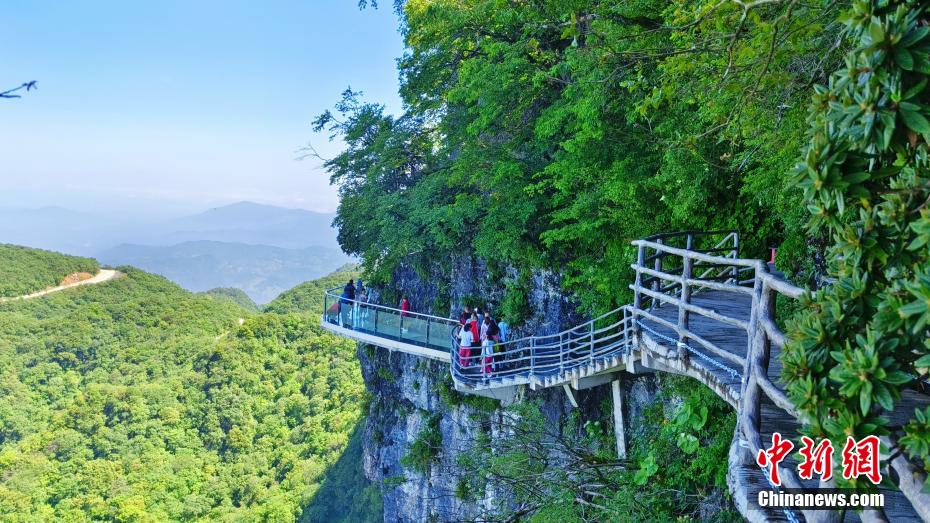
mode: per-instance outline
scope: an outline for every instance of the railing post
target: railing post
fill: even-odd
[[[642,244],[638,246],[637,261],[637,265],[634,284],[634,302],[633,306],[634,312],[634,321],[636,317],[635,312],[642,309],[642,299],[640,291],[642,283],[642,274],[640,268],[644,267],[645,259],[645,248]]]
[[[679,344],[686,344],[688,339],[685,333],[689,331],[689,312],[684,306],[690,304],[691,288],[689,281],[692,275],[693,259],[689,255],[684,257],[681,281],[681,294],[680,298],[683,303],[678,310]],[[687,351],[681,346],[679,346],[679,357],[683,358],[687,358]]]
[[[561,333],[559,335],[559,346],[558,350],[559,356],[559,375],[563,374],[564,370],[563,349],[563,343],[562,339],[563,337]]]
[[[591,322],[590,335],[589,333],[590,339],[590,353],[589,362],[593,364],[594,356],[594,329],[595,331],[594,321]]]
[[[734,231],[732,234],[733,238],[733,259],[737,259],[739,256],[739,237],[738,232]],[[731,269],[731,276],[735,285],[739,285],[739,270],[737,266],[733,265]]]
[[[374,312],[375,310],[374,321],[374,332],[377,333],[378,327],[378,323],[379,309],[375,307]]]
[[[529,372],[530,376],[534,375],[535,365],[535,336],[530,336],[530,365]]]
[[[426,329],[426,339],[425,343],[429,346],[430,332],[430,328],[431,320],[428,316],[427,320]]]
[[[657,272],[662,272],[664,253],[657,249],[656,252],[656,258],[654,262],[654,270]],[[657,276],[656,280],[653,284],[653,291],[657,293],[661,293],[662,285],[662,278]],[[660,244],[664,244],[663,239],[661,238],[656,239],[656,243]],[[651,309],[656,307],[657,303],[657,300],[653,299]]]

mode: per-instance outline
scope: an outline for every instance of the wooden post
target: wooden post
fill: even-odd
[[[654,262],[654,270],[657,272],[662,272],[663,262],[664,253],[656,249],[656,258]],[[660,293],[662,288],[662,281],[663,281],[661,277],[657,277],[656,281],[653,284],[653,289],[655,293]],[[652,302],[652,307],[649,309],[655,308],[657,304],[657,300],[653,299]],[[663,240],[660,238],[656,239],[656,243],[663,244]]]
[[[693,259],[689,256],[685,256],[683,260],[683,267],[681,279],[681,299],[684,304],[690,304],[691,288],[688,280],[692,277]],[[678,311],[679,344],[688,344],[688,338],[686,334],[689,328],[689,311],[683,306],[679,306]],[[687,359],[687,352],[683,346],[679,345],[679,357],[683,359]],[[691,238],[689,236],[689,244]]]
[[[733,238],[733,258],[736,259],[739,257],[739,237],[738,232],[732,232]],[[739,285],[739,270],[737,266],[733,264],[731,271],[731,275],[734,284]]]
[[[613,405],[613,413],[617,458],[622,460],[627,457],[624,429],[623,408],[621,385],[619,379],[611,381]]]
[[[635,321],[637,317],[636,312],[642,309],[642,299],[640,291],[642,283],[642,274],[640,270],[644,265],[645,261],[645,248],[642,244],[638,246],[637,263],[634,285],[634,297],[633,312],[634,328],[637,333],[641,331]]]

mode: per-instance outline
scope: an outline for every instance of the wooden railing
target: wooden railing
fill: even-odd
[[[704,373],[702,379],[719,392],[722,388],[739,389],[732,396],[737,412],[737,430],[743,464],[755,466],[755,456],[764,446],[762,434],[764,398],[796,420],[804,422],[783,389],[768,375],[774,348],[782,348],[787,339],[776,323],[776,300],[779,295],[798,300],[805,291],[772,273],[763,260],[739,258],[739,237],[736,231],[690,231],[657,235],[632,242],[638,248],[633,285],[634,302],[565,331],[550,335],[530,336],[498,344],[490,364],[479,347],[462,356],[455,340],[460,327],[456,320],[399,311],[391,308],[341,299],[334,293],[328,293],[323,321],[347,323],[344,306],[354,307],[349,328],[362,328],[393,339],[451,350],[451,374],[458,383],[473,388],[506,387],[544,377],[552,384],[568,381],[581,367],[598,372],[612,371],[604,365],[620,365],[616,356],[646,349],[640,342],[646,329],[657,343],[666,342],[676,349],[659,356],[688,363],[693,355],[702,359],[693,363],[708,370],[726,370],[734,379],[723,385],[711,383],[717,375]],[[894,452],[888,464],[896,473],[898,486],[923,520],[930,520],[930,494],[923,493],[924,476],[899,452]],[[711,290],[750,298],[751,308],[748,315],[728,315],[695,302],[695,297]],[[719,344],[712,335],[702,336],[691,327],[695,318],[745,332],[746,342],[733,351]],[[793,467],[785,465],[778,467],[784,488],[804,488]],[[807,521],[834,521],[838,513],[829,511],[803,511]],[[663,318],[659,309],[664,306],[678,309],[675,320]],[[862,520],[882,520],[881,511],[864,511]],[[889,451],[897,446],[892,439],[882,438]],[[656,331],[665,328],[670,336]]]
[[[677,335],[676,343],[680,358],[688,358],[687,348],[695,343],[709,353],[740,368],[745,367],[745,358],[724,349],[714,342],[695,333],[689,328],[692,313],[703,316],[713,321],[740,328],[748,332],[750,326],[747,321],[721,314],[713,310],[692,303],[692,295],[708,289],[751,295],[753,290],[745,285],[754,279],[746,279],[746,273],[755,269],[761,261],[738,258],[739,240],[736,231],[699,232],[689,231],[658,235],[632,242],[638,247],[637,262],[631,266],[635,272],[634,282],[630,287],[634,293],[633,314],[638,329],[642,329],[642,321],[646,320],[670,329]],[[655,309],[666,304],[678,308],[677,322],[672,322],[655,314]]]

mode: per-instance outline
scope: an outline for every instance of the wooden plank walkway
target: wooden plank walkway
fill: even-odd
[[[742,329],[702,316],[691,316],[689,330],[740,358],[746,358],[747,333]],[[770,444],[772,433],[777,432],[797,445],[786,463],[788,467],[797,470],[797,449],[801,435],[799,422],[791,415],[763,397],[761,428],[763,443]],[[724,388],[736,397],[740,396],[741,382],[709,361],[738,370],[741,377],[745,369],[736,369],[732,362],[701,348],[699,344],[691,342],[692,352],[687,364],[699,368],[701,373],[718,383],[704,382],[713,389]],[[691,303],[705,307],[730,317],[748,321],[752,307],[751,296],[711,290],[692,295]],[[758,466],[737,464],[731,455],[731,480],[739,483],[737,491],[743,493],[744,499],[735,501],[751,504],[761,490],[772,490],[764,472]],[[885,515],[891,522],[917,522],[921,521],[908,500],[897,489],[881,488],[886,500]],[[906,391],[894,412],[889,414],[892,429],[901,427],[911,416],[915,408],[923,408],[930,403],[930,396],[918,391]],[[652,342],[674,352],[678,348],[668,340],[677,340],[677,332],[654,321],[642,320],[643,335],[650,338]],[[780,347],[773,346],[768,374],[778,386],[781,369]],[[678,306],[665,304],[649,312],[674,324],[678,319]],[[790,521],[782,510],[757,510],[760,521]],[[651,358],[660,363],[665,371],[675,367],[672,362],[654,353]],[[844,513],[843,521],[861,521],[859,515],[852,511]],[[806,488],[817,488],[817,481],[803,481]],[[806,521],[801,512],[794,512],[797,521]],[[693,355],[694,351],[702,353],[704,357]],[[644,345],[638,350],[648,350]],[[734,441],[734,448],[740,444]]]
[[[756,501],[759,491],[772,489],[766,473],[755,464],[751,453],[770,444],[773,431],[795,443],[795,451],[781,466],[782,474],[806,488],[817,488],[816,482],[797,480],[797,455],[801,426],[780,382],[783,335],[775,324],[775,296],[797,299],[804,291],[786,282],[762,261],[738,258],[738,235],[734,232],[689,232],[658,235],[633,242],[639,248],[634,285],[635,302],[555,335],[533,336],[511,341],[500,356],[502,364],[487,372],[479,352],[463,367],[456,353],[450,359],[452,375],[460,392],[484,395],[513,391],[516,386],[577,388],[583,379],[595,384],[615,378],[620,371],[638,372],[644,368],[690,376],[711,389],[735,409],[739,422],[730,448],[728,486],[738,509],[748,521],[838,521],[835,513],[757,508]],[[424,332],[414,326],[401,330],[401,311],[387,307],[367,305],[378,309],[383,321],[349,326],[349,337],[363,335],[387,348],[417,353],[416,344],[441,354],[447,341],[452,350],[452,337],[458,327],[454,320],[425,316]],[[930,521],[930,496],[921,493],[921,477],[903,457],[891,457],[893,470],[883,470],[887,483],[901,486],[907,496],[893,486],[882,485],[886,503],[883,514],[844,512],[842,521],[921,521],[916,506]],[[915,409],[930,405],[929,384],[922,382],[904,393],[890,417],[892,432],[907,422]],[[334,322],[324,312],[323,326],[335,331]],[[327,306],[340,300],[335,294],[327,293]],[[444,325],[447,330],[452,323],[451,330],[430,331],[430,325]]]

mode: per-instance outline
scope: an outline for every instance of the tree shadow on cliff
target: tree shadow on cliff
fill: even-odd
[[[361,419],[353,431],[348,444],[341,457],[326,470],[321,487],[311,501],[304,509],[299,521],[303,523],[319,522],[372,523],[383,521],[383,504],[379,486],[370,482],[364,475],[363,464],[363,439],[365,419]]]

